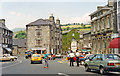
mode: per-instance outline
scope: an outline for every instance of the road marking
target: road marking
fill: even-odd
[[[12,65],[11,65],[0,68],[1,69],[6,68],[17,65],[18,64],[22,63],[22,61],[21,60],[17,60],[20,62]]]

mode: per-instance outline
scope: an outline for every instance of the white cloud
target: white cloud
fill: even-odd
[[[12,11],[8,13],[11,15],[18,16],[19,16],[23,15],[21,14],[23,13]]]
[[[20,13],[15,14],[18,16],[19,16],[23,15]]]
[[[90,20],[89,13],[87,13],[81,17],[74,17],[69,20],[70,23],[89,23]]]
[[[12,11],[8,13],[11,15],[15,15],[17,13],[13,11]]]

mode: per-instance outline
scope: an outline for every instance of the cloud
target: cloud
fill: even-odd
[[[69,22],[74,23],[89,23],[90,21],[89,13],[87,13],[81,17],[74,17],[69,20]]]
[[[23,13],[12,11],[8,13],[11,15],[18,16],[19,16],[23,15],[21,14]]]
[[[13,15],[17,13],[13,11],[12,11],[8,13],[11,15]]]

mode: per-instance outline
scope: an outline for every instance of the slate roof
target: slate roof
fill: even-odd
[[[26,39],[13,39],[13,45],[17,45],[19,47],[26,47]]]
[[[0,22],[0,27],[10,31],[12,31],[8,29],[5,25]]]
[[[47,25],[48,24],[53,25],[53,22],[49,20],[43,19],[39,19],[35,21],[28,24],[26,25]]]

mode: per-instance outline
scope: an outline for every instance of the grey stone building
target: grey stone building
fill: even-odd
[[[49,53],[52,53],[57,54],[62,53],[62,31],[60,25],[60,20],[58,19],[56,20],[56,24],[55,22],[53,14],[50,14],[52,15],[48,18],[50,19],[39,19],[26,25],[27,37],[27,50],[33,50],[34,52],[36,51],[38,53],[43,53],[43,50],[46,50],[48,54]]]
[[[90,14],[91,20],[91,24],[92,26],[91,31],[91,35],[92,49],[92,53],[95,54],[103,53],[107,54],[112,53],[118,53],[118,50],[114,51],[116,50],[109,48],[109,45],[111,41],[112,40],[114,35],[118,34],[117,19],[117,12],[116,14],[117,10],[116,12],[117,7],[116,2],[115,0],[108,0],[108,4],[104,6],[98,6],[96,11]]]
[[[117,10],[116,8],[117,12],[117,24],[119,36],[120,34],[120,0],[117,0]],[[116,3],[115,2],[115,4],[116,4]]]
[[[13,39],[13,52],[12,50],[13,55],[25,55],[26,49],[26,39]]]
[[[0,51],[0,54],[4,54],[8,53],[12,54],[12,46],[13,42],[12,35],[13,37],[13,32],[6,27],[5,23],[5,19],[0,19],[0,49],[3,51]]]

